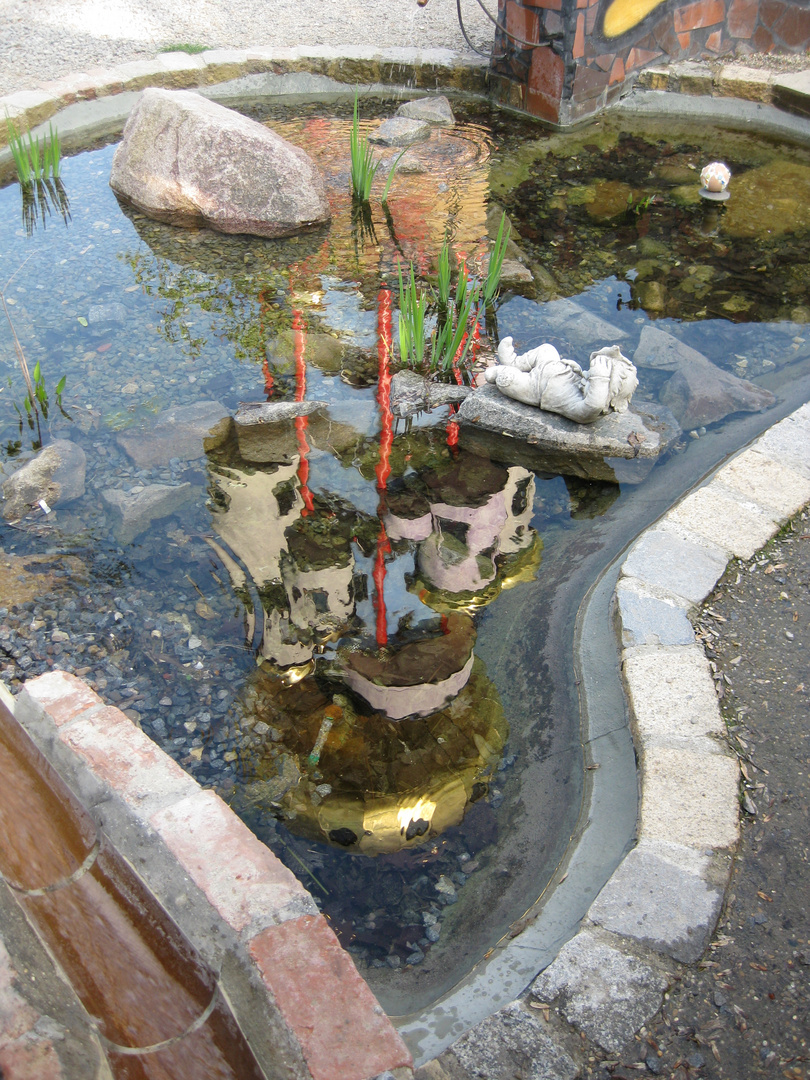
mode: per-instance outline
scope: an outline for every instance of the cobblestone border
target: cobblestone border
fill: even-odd
[[[733,558],[749,559],[810,501],[810,402],[765,432],[674,506],[634,542],[623,561],[613,600],[622,646],[622,670],[639,764],[640,804],[636,844],[599,893],[578,930],[522,996],[463,1035],[440,1056],[417,1070],[417,1080],[457,1080],[481,1074],[500,1078],[528,1055],[543,1062],[538,1079],[573,1080],[579,1075],[577,1033],[582,1033],[610,1053],[618,1053],[658,1010],[679,963],[694,963],[706,949],[719,917],[739,835],[739,766],[727,743],[711,666],[696,638],[691,621]],[[544,1024],[532,1010],[545,1010]]]

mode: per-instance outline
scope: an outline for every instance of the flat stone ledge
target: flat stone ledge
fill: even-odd
[[[152,59],[128,61],[111,68],[98,68],[41,84],[38,89],[18,91],[0,99],[0,114],[9,116],[21,130],[31,129],[52,118],[63,108],[76,102],[154,87],[210,90],[216,84],[263,72],[278,74],[302,72],[329,76],[345,86],[347,94],[359,83],[378,83],[409,86],[415,91],[442,87],[485,92],[488,67],[486,61],[447,49],[385,48],[360,47],[349,51],[324,46],[318,47],[231,49],[211,50],[192,56],[183,52],[163,53]],[[7,146],[7,133],[4,124],[0,129],[0,149]]]
[[[758,446],[746,450],[722,467],[716,475],[716,480],[734,496],[744,501],[753,500],[760,506],[776,516],[778,521],[784,521],[794,516],[810,499],[810,475],[806,476],[761,450]]]
[[[630,852],[589,909],[588,918],[594,923],[684,963],[695,963],[707,948],[719,916],[731,868],[731,858],[718,861],[681,845],[644,840]]]

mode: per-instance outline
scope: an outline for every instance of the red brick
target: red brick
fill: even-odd
[[[683,51],[688,52],[691,44],[691,33],[678,33],[677,36],[678,40]]]
[[[538,13],[520,6],[512,0],[508,0],[506,7],[506,33],[512,38],[517,38],[516,44],[520,47],[521,42],[529,42],[533,43],[538,41],[539,23]]]
[[[760,26],[755,32],[751,40],[756,52],[763,53],[768,53],[772,51],[774,46],[774,41],[772,35],[764,26]]]
[[[586,100],[599,96],[608,85],[609,77],[607,73],[596,67],[587,67],[583,65],[577,67],[572,92],[572,99],[578,104]]]
[[[757,24],[759,5],[758,0],[732,0],[727,17],[727,28],[730,35],[737,38],[744,39],[750,38]]]
[[[136,812],[143,812],[144,800],[149,796],[182,798],[198,790],[196,782],[118,709],[111,706],[105,706],[90,715],[76,720],[61,732],[62,741],[86,760],[95,775],[125,799]]]
[[[601,54],[595,57],[595,62],[602,70],[607,71],[612,67],[616,58],[615,53],[610,53],[608,54]]]
[[[772,29],[776,22],[782,18],[788,9],[786,4],[780,0],[760,0],[759,11],[759,16],[761,24],[767,28]]]
[[[616,57],[609,75],[609,85],[613,85],[615,83],[624,81],[626,75],[624,62],[621,57]]]
[[[597,23],[599,12],[599,8],[592,6],[587,10],[586,17],[586,25],[585,27],[586,35],[591,35],[593,32]]]
[[[284,1019],[297,1038],[313,1080],[365,1080],[383,1071],[412,1065],[410,1053],[322,916],[306,916],[263,931],[250,942],[249,950]]]
[[[655,51],[633,48],[628,55],[626,61],[626,70],[628,71],[638,67],[644,67],[662,55],[659,51]]]
[[[679,33],[725,22],[725,6],[722,0],[697,0],[697,2],[675,9],[674,14],[674,29]]]
[[[577,19],[576,28],[573,46],[573,59],[580,59],[584,54],[585,30],[585,18],[583,14],[578,14]]]
[[[526,96],[526,108],[534,115],[552,122],[558,122],[564,77],[564,60],[550,48],[541,48],[533,51]]]
[[[710,34],[706,39],[705,46],[708,50],[718,53],[720,51],[722,44],[722,30],[718,29]]]
[[[771,27],[772,32],[789,48],[807,47],[810,42],[810,9],[806,8],[791,7]]]
[[[238,932],[258,920],[262,920],[262,925],[275,924],[316,910],[310,896],[296,878],[213,791],[201,791],[156,813],[149,820],[182,866],[226,922]]]
[[[104,705],[102,700],[84,681],[71,674],[57,669],[26,682],[25,691],[42,706],[57,726],[63,725],[91,707]]]
[[[556,11],[562,11],[562,0],[524,0],[526,6],[529,6],[546,9],[552,9]]]

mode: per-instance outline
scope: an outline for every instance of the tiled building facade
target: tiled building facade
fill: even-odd
[[[499,0],[500,27],[496,33],[491,75],[495,96],[505,103],[523,109],[555,125],[565,126],[600,110],[628,89],[634,76],[648,64],[692,59],[706,60],[757,53],[806,53],[810,47],[810,0],[586,0]]]

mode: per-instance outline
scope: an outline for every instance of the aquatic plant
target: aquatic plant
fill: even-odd
[[[211,46],[197,43],[188,43],[182,42],[180,43],[170,43],[161,47],[158,51],[161,53],[178,52],[182,52],[191,55],[195,55],[211,49]]]
[[[374,161],[373,151],[366,137],[361,135],[359,128],[358,96],[355,92],[354,102],[353,121],[350,136],[351,180],[353,198],[361,203],[368,203],[373,182],[382,162]],[[404,148],[394,161],[388,173],[381,200],[385,204],[398,163],[405,152]]]
[[[42,436],[40,418],[47,420],[50,406],[47,389],[39,361],[34,365],[33,378],[11,317],[6,300],[5,291],[15,275],[13,275],[0,291],[0,301],[11,331],[16,355],[27,391],[23,401],[23,409],[14,402],[14,407],[20,419],[20,430],[22,430],[23,410],[30,430],[36,429],[36,438],[33,449],[39,449],[42,445]],[[55,387],[55,395],[57,404],[63,415],[67,416],[62,403],[62,396],[66,382],[64,374]]]
[[[361,135],[359,129],[358,96],[355,92],[354,102],[353,119],[350,137],[351,179],[353,197],[361,202],[365,203],[369,202],[371,187],[380,163],[374,161],[372,149],[366,137]]]
[[[465,259],[460,262],[455,291],[451,293],[451,269],[450,246],[446,237],[437,260],[436,291],[432,292],[428,286],[417,287],[413,265],[410,266],[410,277],[407,283],[403,280],[401,266],[399,270],[400,292],[400,358],[408,367],[443,373],[463,370],[477,333],[482,308],[490,307],[497,297],[505,253],[511,229],[503,214],[498,232],[483,279],[471,277]],[[426,312],[434,308],[436,315],[435,324],[430,332],[428,349]]]
[[[61,149],[57,131],[49,123],[49,136],[41,141],[39,137],[34,137],[29,129],[26,137],[19,132],[6,113],[6,121],[9,146],[14,162],[20,184],[26,186],[51,178],[58,181],[61,164]]]

